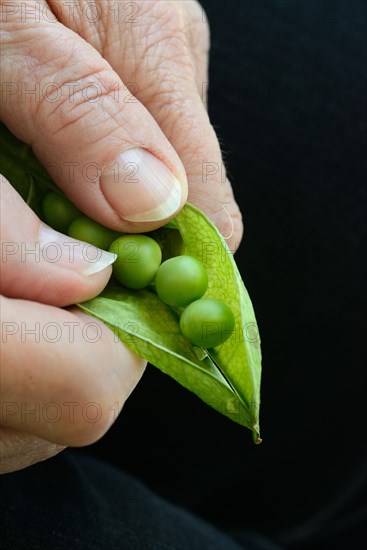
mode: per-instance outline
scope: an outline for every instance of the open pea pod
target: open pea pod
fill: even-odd
[[[252,304],[236,265],[235,261],[222,236],[208,218],[192,204],[186,204],[179,214],[166,226],[150,234],[162,245],[163,259],[182,254],[188,254],[202,261],[208,272],[209,286],[205,296],[222,300],[230,306],[235,317],[235,330],[223,344],[213,349],[202,349],[193,345],[182,335],[179,325],[179,313],[160,301],[153,289],[133,290],[122,287],[112,278],[105,290],[97,297],[77,305],[84,311],[106,323],[127,346],[192,392],[213,408],[234,421],[252,430],[254,441],[260,443],[259,421],[261,366],[261,355],[260,340]],[[14,138],[5,127],[0,125],[1,164],[5,166],[4,174],[35,211],[39,213],[40,200],[50,188],[59,191],[29,148]]]
[[[152,290],[129,290],[113,282],[97,297],[78,305],[81,309],[105,322],[126,345],[195,394],[212,407],[234,421],[251,429],[256,442],[260,442],[259,419],[261,360],[260,344],[256,321],[252,305],[232,255],[220,233],[204,214],[191,204],[187,204],[169,225],[169,229],[163,228],[152,234],[160,243],[165,253],[165,247],[169,248],[169,257],[184,253],[195,257],[204,263],[208,274],[209,284],[206,297],[221,299],[231,307],[236,321],[235,329],[229,339],[217,348],[204,350],[193,345],[180,333],[179,314],[161,301]],[[174,234],[179,231],[180,239]]]

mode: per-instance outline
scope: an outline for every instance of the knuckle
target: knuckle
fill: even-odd
[[[86,130],[101,122],[98,117],[108,117],[107,113],[111,110],[110,106],[114,103],[114,95],[116,92],[116,79],[113,78],[114,73],[107,69],[97,69],[73,80],[66,79],[53,90],[54,96],[44,97],[38,110],[39,118],[38,123],[46,127],[51,137],[64,132],[69,127],[73,127],[76,123],[84,125]],[[92,118],[89,116],[93,114]]]
[[[121,83],[117,75],[107,63],[90,45],[81,43],[77,37],[64,29],[61,25],[54,28],[51,40],[49,26],[43,25],[28,25],[24,33],[14,32],[12,41],[8,48],[3,74],[4,80],[7,84],[5,99],[9,110],[16,106],[15,115],[31,137],[37,132],[46,133],[51,137],[65,130],[76,123],[85,124],[86,129],[104,121],[109,117],[108,113],[116,112]]]
[[[145,40],[137,44],[141,47],[141,54],[142,58],[148,58],[150,64],[155,57],[156,61],[153,65],[165,63],[170,61],[179,62],[186,61],[190,58],[189,49],[187,27],[187,23],[184,11],[179,3],[169,2],[152,2],[145,14],[143,28],[139,31],[144,33]]]
[[[195,44],[199,40],[203,46],[209,44],[210,34],[210,29],[208,19],[208,17],[204,8],[197,0],[191,0],[187,2],[184,0],[183,5],[187,15],[188,23],[188,31],[189,31],[192,43]]]

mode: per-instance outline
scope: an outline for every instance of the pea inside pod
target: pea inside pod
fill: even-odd
[[[188,255],[182,255],[167,260],[161,264],[158,269],[155,281],[155,289],[160,299],[165,303],[171,306],[186,306],[204,295],[208,286],[208,277],[204,265],[200,261],[193,257]]]
[[[75,219],[81,215],[81,212],[65,197],[58,193],[52,191],[47,193],[42,202],[42,212],[44,221],[51,227],[59,232],[66,233],[70,225]]]
[[[203,298],[191,303],[183,312],[180,321],[180,328],[182,332],[191,342],[197,346],[205,348],[213,348],[222,344],[232,335],[235,325],[235,320],[232,312],[228,305],[221,300],[210,298]]]
[[[138,234],[122,235],[111,243],[109,250],[117,255],[117,259],[113,265],[113,272],[117,280],[126,287],[132,289],[142,289],[149,285],[154,279],[162,259],[162,255],[161,248],[155,240],[145,235]]]

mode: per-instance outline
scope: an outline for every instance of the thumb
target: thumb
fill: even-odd
[[[30,22],[18,13],[16,4],[3,16],[3,28],[7,37],[3,45],[3,60],[1,66],[1,78],[4,85],[2,120],[18,138],[30,144],[36,155],[68,197],[84,212],[104,225],[116,230],[136,232],[154,229],[173,217],[185,203],[187,196],[187,182],[184,168],[178,156],[154,119],[143,105],[130,94],[127,88],[105,59],[87,42],[56,20],[45,2],[39,2],[44,8],[38,22]]]

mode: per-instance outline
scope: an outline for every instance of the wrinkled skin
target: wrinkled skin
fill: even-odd
[[[241,216],[224,169],[219,143],[206,111],[206,102],[209,32],[202,8],[194,1],[107,2],[95,0],[95,11],[86,12],[82,1],[70,12],[61,0],[36,2],[41,11],[38,20],[8,6],[1,30],[2,52],[1,79],[10,86],[2,104],[2,120],[17,137],[32,145],[34,152],[45,166],[67,163],[82,165],[92,160],[104,168],[122,151],[133,148],[144,148],[162,161],[180,182],[182,194],[181,207],[187,199],[199,207],[214,221],[233,250],[243,237]],[[60,324],[74,323],[81,332],[90,319],[80,312],[59,308],[96,296],[107,283],[111,273],[110,264],[93,274],[85,274],[82,265],[59,265],[42,260],[35,264],[30,259],[24,262],[14,255],[2,264],[2,319],[19,329],[16,334],[8,334],[2,350],[2,380],[1,397],[6,406],[2,408],[1,472],[11,472],[53,456],[69,445],[86,445],[98,440],[108,429],[145,370],[145,362],[118,343],[110,330],[98,323],[100,337],[94,343],[82,337],[73,341],[64,330],[60,341],[55,344],[42,337],[38,342],[21,332],[21,323]],[[98,185],[85,180],[79,168],[72,179],[63,172],[56,182],[84,213],[112,229],[133,232],[146,231],[164,224],[167,218],[154,223],[125,221],[119,212],[119,197],[111,206]],[[41,224],[3,177],[1,183],[2,205],[1,228],[4,242],[33,244],[39,240]],[[98,403],[102,415],[92,422],[86,418],[85,407],[92,402]],[[61,405],[61,418],[52,422],[45,412],[51,401]],[[92,102],[90,93],[80,94],[80,85],[96,85],[102,93]],[[24,403],[30,408],[40,406],[41,416],[21,413]],[[53,81],[62,91],[61,98],[55,100],[50,85]],[[77,402],[72,420],[64,402]],[[22,2],[24,11],[34,9],[34,2]],[[39,86],[40,94],[25,93]]]

